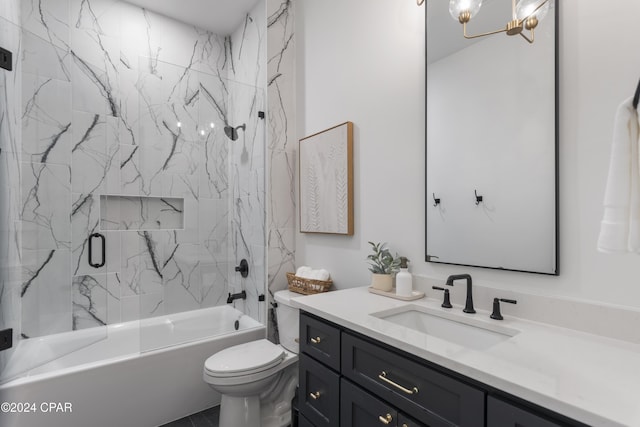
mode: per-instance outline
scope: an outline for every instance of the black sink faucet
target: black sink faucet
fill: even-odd
[[[446,285],[450,286],[454,285],[453,281],[459,280],[466,279],[467,283],[467,291],[465,307],[462,312],[469,313],[476,313],[476,312],[473,306],[472,287],[472,277],[468,274],[460,274],[458,275],[452,275],[447,278]]]

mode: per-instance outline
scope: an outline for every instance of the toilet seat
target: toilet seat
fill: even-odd
[[[227,348],[211,356],[205,361],[204,372],[206,376],[213,378],[232,378],[248,376],[262,372],[269,371],[280,364],[285,359],[285,350],[280,346],[276,345],[265,339],[261,339]]]

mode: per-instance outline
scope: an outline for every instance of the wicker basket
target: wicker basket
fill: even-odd
[[[292,273],[286,273],[288,281],[288,288],[290,291],[306,295],[328,292],[333,283],[331,280],[326,281],[310,279],[299,277]]]

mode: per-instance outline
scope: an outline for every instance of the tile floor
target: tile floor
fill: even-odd
[[[161,426],[162,427],[219,427],[219,415],[220,407],[218,406],[203,411]]]

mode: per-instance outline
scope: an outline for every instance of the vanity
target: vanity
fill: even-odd
[[[480,311],[474,315],[461,313],[461,306],[443,310],[436,300],[426,299],[410,303],[370,294],[364,287],[297,298],[294,304],[301,309],[300,326],[299,398],[300,426],[366,426],[385,425],[402,427],[427,426],[511,427],[594,426],[640,425],[640,416],[633,401],[640,395],[640,385],[636,382],[631,388],[617,389],[631,384],[638,379],[637,368],[640,364],[638,346],[616,341],[560,328],[510,318],[500,321],[489,319],[488,313]],[[617,357],[619,362],[605,370],[602,366],[607,357]]]

